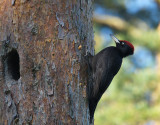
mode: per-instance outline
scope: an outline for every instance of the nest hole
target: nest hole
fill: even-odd
[[[20,62],[19,55],[17,51],[18,50],[13,49],[12,51],[7,54],[7,62],[8,72],[14,80],[18,80],[20,77]]]

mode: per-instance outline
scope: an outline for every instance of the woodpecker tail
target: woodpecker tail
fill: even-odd
[[[87,90],[88,102],[89,106],[90,118],[90,123],[92,123],[92,120],[94,115],[94,111],[91,109],[93,109],[92,105],[93,107],[92,102],[92,98],[91,100],[92,96],[93,86],[93,82],[92,67],[92,61],[93,55],[92,57],[91,53],[88,52],[86,56],[85,54],[85,58],[87,62],[88,68],[88,75]]]
[[[97,101],[94,99],[89,99],[89,104],[90,118],[90,122],[91,124],[94,118],[94,114],[98,101]]]
[[[92,54],[88,52],[86,56],[85,57],[86,61],[87,59],[88,71],[88,77],[87,90],[88,102],[89,106],[90,118],[90,123],[92,123],[94,115],[95,110],[96,108],[97,102],[95,102],[95,100],[93,98],[93,81],[94,83],[93,78],[92,65],[93,61],[92,63],[93,55],[90,55]]]

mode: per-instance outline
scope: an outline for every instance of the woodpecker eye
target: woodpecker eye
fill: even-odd
[[[120,43],[123,45],[124,45],[124,42]]]

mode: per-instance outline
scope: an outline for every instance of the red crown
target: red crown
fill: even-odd
[[[123,40],[119,40],[122,42],[124,42],[133,49],[134,52],[134,47],[129,41]]]

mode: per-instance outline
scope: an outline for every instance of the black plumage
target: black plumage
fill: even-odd
[[[94,56],[90,56],[89,59],[89,64],[90,70],[92,74],[92,83],[91,81],[88,85],[88,97],[89,103],[90,117],[90,121],[92,121],[96,107],[101,97],[110,84],[115,75],[117,74],[121,66],[123,58],[127,56],[132,55],[134,51],[134,47],[133,46],[130,42],[122,40],[118,40],[115,36],[111,35],[112,39],[113,38],[116,43],[116,47],[113,46],[105,48],[96,55]]]

